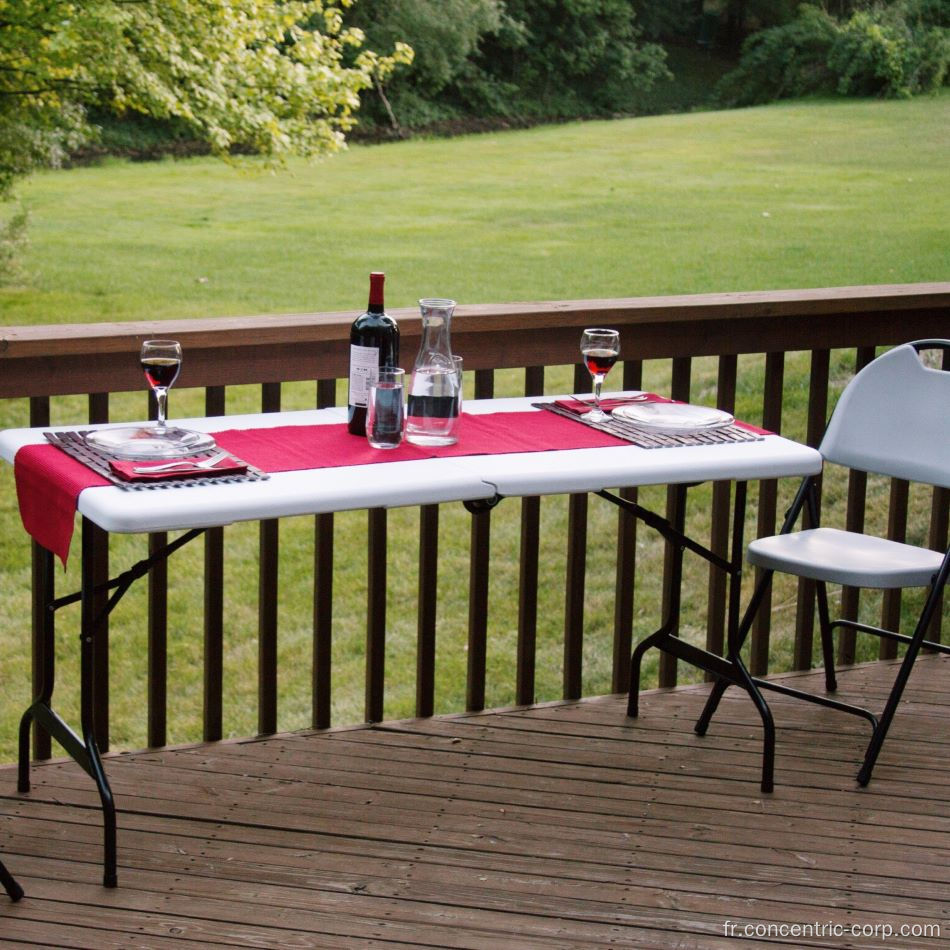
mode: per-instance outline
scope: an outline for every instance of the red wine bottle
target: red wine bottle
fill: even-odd
[[[370,386],[377,381],[379,368],[383,366],[397,367],[399,363],[399,331],[396,322],[385,312],[383,287],[385,274],[373,271],[370,275],[370,289],[367,310],[356,319],[351,327],[350,347],[348,411],[348,431],[352,434],[365,436],[367,398]]]

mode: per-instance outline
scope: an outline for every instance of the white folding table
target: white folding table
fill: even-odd
[[[607,489],[664,484],[686,486],[707,481],[736,481],[736,509],[744,509],[745,481],[814,474],[821,470],[821,456],[815,450],[775,435],[766,435],[756,441],[650,449],[628,446],[441,458],[275,473],[265,480],[230,483],[207,482],[150,491],[128,491],[111,485],[82,490],[77,505],[80,515],[112,534],[186,531],[166,547],[104,585],[113,591],[108,609],[97,617],[84,608],[81,635],[81,739],[52,709],[50,692],[36,700],[24,715],[20,733],[19,790],[29,791],[29,734],[33,722],[40,722],[97,783],[104,815],[104,884],[116,885],[115,807],[96,744],[92,715],[93,641],[106,613],[135,579],[207,528],[238,522],[366,508],[413,506],[460,501],[472,510],[490,507],[504,497],[596,492],[659,530],[674,550],[668,615],[660,629],[640,643],[633,655],[629,714],[636,715],[639,659],[653,645],[747,689],[761,712],[768,712],[755,682],[742,663],[730,620],[729,654],[724,659],[671,636],[678,612],[683,550],[693,550],[730,575],[734,593],[729,607],[735,606],[742,560],[741,517],[734,518],[733,555],[727,560],[685,535],[682,523],[674,524]],[[203,431],[345,422],[345,408],[331,409],[177,420],[178,425]],[[0,457],[12,463],[20,447],[44,442],[43,429],[13,429],[0,432]],[[465,413],[525,412],[538,399],[511,398],[467,402]],[[85,607],[94,596],[83,570],[83,591],[55,601],[53,607],[82,600]]]

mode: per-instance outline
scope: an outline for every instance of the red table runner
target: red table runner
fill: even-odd
[[[406,443],[392,450],[372,449],[365,439],[348,434],[345,424],[293,426],[240,430],[230,429],[213,434],[218,445],[268,473],[430,458],[588,448],[629,445],[625,440],[547,412],[530,411],[479,415],[463,413],[456,445],[427,448]],[[79,493],[87,488],[111,485],[109,481],[49,443],[22,447],[15,456],[15,475],[20,512],[25,529],[42,546],[54,552],[66,566]],[[154,496],[147,496],[152,504],[159,503]]]

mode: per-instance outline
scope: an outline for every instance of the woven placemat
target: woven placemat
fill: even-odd
[[[247,471],[239,474],[196,476],[192,475],[186,478],[172,478],[142,482],[131,482],[116,475],[109,466],[110,458],[90,445],[86,439],[90,431],[44,432],[45,438],[52,444],[122,489],[128,491],[151,491],[199,485],[236,483],[265,480],[270,477],[267,473],[232,455],[233,459],[240,464],[247,465]],[[219,450],[214,447],[204,452],[194,454],[195,458],[209,457]]]
[[[760,441],[765,437],[734,424],[701,431],[680,433],[662,432],[646,427],[642,427],[610,415],[603,421],[590,420],[584,415],[576,414],[552,402],[533,403],[534,407],[546,410],[568,419],[608,433],[644,449],[667,448],[749,442]]]

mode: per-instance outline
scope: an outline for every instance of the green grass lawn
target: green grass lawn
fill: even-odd
[[[362,305],[369,269],[386,269],[389,305],[412,305],[420,295],[445,294],[465,303],[584,298],[933,280],[947,275],[949,95],[906,102],[842,101],[563,125],[453,139],[361,146],[313,165],[295,164],[278,174],[236,172],[208,158],[141,164],[116,163],[37,175],[20,189],[31,218],[26,285],[0,290],[3,324],[65,322],[354,309]]]
[[[334,158],[273,173],[236,170],[206,159],[140,164],[119,162],[37,175],[20,189],[31,218],[23,284],[0,289],[0,323],[19,324],[362,309],[369,269],[385,269],[389,306],[410,306],[422,295],[445,294],[467,303],[947,280],[949,95],[904,102],[810,102],[747,110],[572,124],[462,138],[355,147]],[[250,735],[255,727],[256,599],[256,525],[227,528],[226,731]],[[290,518],[281,524],[281,729],[308,725],[312,521]],[[0,614],[5,696],[0,712],[0,761],[12,758],[17,716],[28,695],[28,546],[19,527],[9,467],[1,471],[0,522],[9,540],[0,550],[5,595]],[[354,513],[338,517],[334,653],[335,721],[356,721],[362,713],[365,515]],[[170,639],[172,742],[200,736],[200,640],[193,603],[200,603],[200,548],[180,553],[169,567],[173,586]],[[467,584],[468,516],[457,506],[444,506],[437,698],[439,710],[460,709],[464,699]],[[391,513],[392,584],[386,716],[408,715],[413,707],[416,511]],[[510,703],[516,617],[518,506],[512,501],[494,513],[492,570],[488,704]],[[114,615],[112,675],[115,745],[144,744],[144,591],[135,589]],[[565,499],[546,499],[543,511],[539,699],[560,695]],[[606,534],[604,546],[591,545],[584,689],[589,694],[608,691],[612,602],[612,509],[593,499],[591,538]],[[75,720],[75,615],[65,610],[57,624],[63,671],[60,707]],[[759,361],[742,360],[738,399],[755,413],[761,398]],[[803,394],[791,367],[787,384],[788,434],[800,437]],[[655,595],[646,586],[637,603],[637,634],[647,632],[656,617]],[[113,564],[120,568],[144,549],[141,539],[114,539]],[[0,426],[26,424],[23,400],[0,405]],[[81,419],[83,400],[56,400],[54,422]],[[114,400],[116,417],[142,415],[144,395]],[[286,407],[312,404],[312,387],[286,387]],[[172,413],[199,412],[194,396],[172,394]],[[667,387],[666,366],[648,365],[648,386]],[[232,393],[231,410],[253,406],[253,390]],[[569,370],[550,373],[549,390],[570,388]],[[852,372],[844,354],[832,367],[839,383]],[[787,592],[776,599],[780,616],[795,613]],[[643,557],[657,556],[657,543],[643,532]],[[77,557],[59,589],[78,584]],[[775,645],[776,669],[787,663],[787,643]],[[703,576],[697,570],[692,597],[705,595]],[[707,383],[699,372],[692,397],[700,400]],[[502,374],[498,389],[516,386],[516,374]],[[637,354],[633,339],[624,341],[626,356]],[[693,505],[701,520],[703,495]]]

